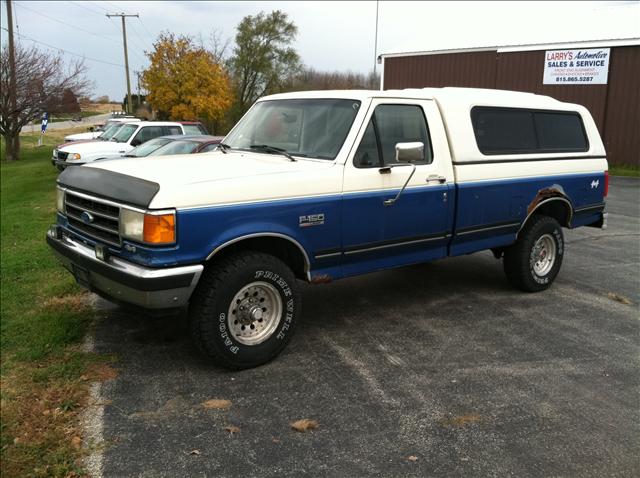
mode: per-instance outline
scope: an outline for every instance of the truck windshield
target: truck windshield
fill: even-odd
[[[109,125],[108,125],[104,131],[99,137],[102,140],[110,140],[113,136],[120,128],[123,124],[117,124],[113,123]]]
[[[137,129],[139,125],[133,124],[125,124],[116,132],[112,138],[112,141],[120,142],[123,143],[128,141],[129,139]]]
[[[348,99],[292,99],[262,101],[253,106],[241,121],[225,139],[225,144],[234,149],[257,151],[255,146],[260,144],[262,152],[270,148],[278,148],[293,156],[332,160],[336,157],[351,127],[360,106],[360,101]]]

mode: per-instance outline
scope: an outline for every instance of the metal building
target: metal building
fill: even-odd
[[[607,150],[610,164],[640,165],[640,39],[623,39],[555,44],[542,44],[454,50],[390,53],[381,55],[382,69],[381,89],[394,89],[455,86],[515,90],[551,96],[561,101],[582,104],[590,110],[599,129]]]

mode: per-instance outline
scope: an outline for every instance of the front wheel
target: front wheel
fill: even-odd
[[[192,339],[200,351],[225,367],[233,369],[251,368],[268,362],[282,351],[292,336],[301,308],[301,300],[295,277],[289,268],[277,258],[267,254],[249,251],[244,251],[226,257],[205,269],[191,302],[190,315]]]
[[[554,218],[546,216],[534,216],[523,228],[515,244],[506,249],[504,255],[504,271],[510,282],[519,289],[529,292],[537,292],[547,289],[554,281],[560,269],[564,252],[564,241],[561,226]]]

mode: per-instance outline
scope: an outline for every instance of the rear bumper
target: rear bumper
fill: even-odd
[[[114,257],[109,257],[104,260],[98,259],[94,249],[66,235],[60,227],[53,225],[47,233],[47,242],[61,261],[64,267],[72,273],[80,285],[116,302],[121,302],[149,309],[170,309],[185,306],[197,284],[203,270],[202,264],[159,269],[148,268]]]

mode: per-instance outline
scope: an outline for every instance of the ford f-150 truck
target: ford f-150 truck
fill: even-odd
[[[50,228],[46,240],[81,285],[111,300],[150,309],[168,309],[188,306],[193,338],[200,351],[227,367],[240,369],[260,365],[275,357],[289,341],[301,314],[300,281],[318,283],[487,249],[503,261],[507,279],[523,291],[535,292],[547,289],[558,275],[565,250],[562,229],[582,226],[605,227],[604,203],[608,185],[606,152],[590,113],[584,107],[533,94],[491,90],[447,88],[386,91],[331,91],[279,94],[258,100],[214,152],[202,155],[186,155],[101,162],[65,170],[57,180],[57,223]]]

